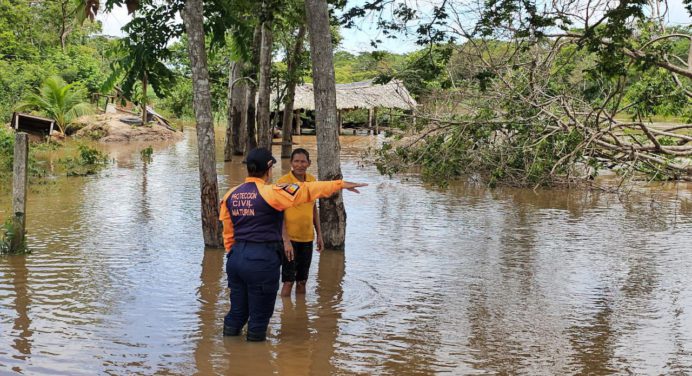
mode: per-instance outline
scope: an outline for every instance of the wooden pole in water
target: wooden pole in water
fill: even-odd
[[[293,134],[300,135],[301,135],[301,128],[302,120],[300,116],[301,112],[300,110],[294,112],[293,120],[295,125],[294,124],[295,133]]]
[[[338,109],[337,114],[338,132],[339,136],[341,134],[343,125],[342,111]]]
[[[375,130],[374,134],[377,135],[379,134],[379,125],[377,117],[377,108],[374,108],[373,110],[373,114]]]
[[[373,117],[372,115],[373,111],[372,109],[368,109],[368,128],[371,130],[373,130]]]
[[[27,181],[28,145],[28,134],[21,132],[16,134],[15,138],[13,172],[13,223],[14,235],[11,240],[10,249],[11,252],[16,252],[20,250],[25,236],[25,217],[26,203]]]

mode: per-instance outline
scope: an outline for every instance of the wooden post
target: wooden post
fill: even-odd
[[[377,135],[379,134],[379,125],[377,117],[377,108],[374,108],[373,111],[374,125],[375,127],[374,134]]]
[[[28,134],[20,132],[15,135],[13,178],[13,223],[14,235],[11,240],[10,249],[11,252],[16,252],[21,250],[25,234],[25,216],[26,204],[27,182],[28,143]]]
[[[373,109],[369,108],[371,109],[368,109],[368,127],[371,131],[372,130],[374,129],[373,124]]]
[[[301,135],[301,130],[302,120],[301,115],[300,117],[301,112],[299,109],[297,112],[296,110],[293,118],[295,122],[295,129],[296,135]]]
[[[338,134],[341,135],[342,131],[343,123],[343,117],[342,112],[343,111],[339,110],[337,112]]]

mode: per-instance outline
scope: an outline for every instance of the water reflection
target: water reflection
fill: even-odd
[[[16,354],[12,356],[15,360],[24,361],[30,358],[32,351],[32,337],[35,332],[31,329],[32,321],[29,315],[29,309],[31,305],[31,300],[28,285],[28,270],[26,266],[26,256],[8,256],[8,262],[12,269],[8,276],[8,283],[14,287],[14,309],[16,313],[12,328],[12,337],[14,337],[12,348],[16,350]],[[22,365],[15,365],[11,369],[16,372],[22,372]]]
[[[219,319],[219,314],[226,307],[224,297],[227,293],[224,276],[225,262],[225,251],[217,249],[205,249],[203,258],[200,279],[201,283],[197,291],[199,304],[197,313],[199,320],[199,327],[196,334],[196,344],[194,355],[197,375],[210,375],[223,373],[222,369],[228,368],[227,364],[221,364],[221,370],[214,358],[214,348],[222,342],[222,324]]]
[[[595,291],[596,296],[592,304],[593,312],[576,318],[579,323],[572,326],[568,330],[571,347],[574,352],[571,363],[576,374],[595,374],[602,375],[616,373],[613,363],[616,353],[615,348],[617,344],[617,339],[613,330],[613,322],[612,295],[607,290]]]
[[[315,315],[319,325],[319,329],[314,335],[314,345],[310,361],[306,367],[311,375],[333,374],[338,365],[338,360],[333,358],[337,348],[337,342],[340,332],[339,322],[342,313],[343,289],[342,283],[345,275],[345,251],[324,251],[319,258],[317,277]]]
[[[138,153],[148,145],[105,145],[117,162],[96,176],[56,180],[47,186],[33,186],[29,194],[27,224],[33,255],[0,258],[0,374],[237,374],[512,374],[692,374],[691,253],[687,251],[692,231],[691,187],[662,185],[626,197],[595,191],[488,189],[472,184],[453,184],[444,190],[424,184],[413,176],[389,179],[363,163],[360,152],[379,141],[366,137],[344,137],[342,167],[346,177],[371,183],[360,195],[343,194],[348,217],[346,252],[326,252],[314,258],[306,296],[279,299],[266,344],[247,343],[243,337],[223,338],[222,321],[229,308],[223,251],[203,248],[199,216],[199,190],[195,135],[192,128],[180,143],[153,144],[153,160],[145,163]],[[241,157],[218,165],[221,192],[243,181],[246,172]],[[316,159],[314,137],[295,138]],[[9,213],[10,197],[0,193],[0,214]],[[291,169],[283,159],[277,177]],[[309,172],[316,174],[316,162]]]

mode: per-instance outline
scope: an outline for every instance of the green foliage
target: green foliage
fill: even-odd
[[[31,94],[22,102],[17,107],[18,112],[33,109],[38,110],[42,113],[55,120],[61,132],[65,133],[66,127],[76,118],[83,115],[92,113],[93,109],[89,104],[84,102],[84,90],[76,88],[75,84],[67,84],[61,77],[53,76],[46,79],[41,86],[39,91]]]
[[[153,152],[153,148],[149,145],[148,147],[141,150],[140,151],[140,155],[143,162],[148,163],[152,161]]]
[[[383,76],[392,76],[402,65],[405,59],[405,55],[399,55],[381,51],[375,51],[354,55],[345,51],[337,51],[334,55],[335,77],[337,83],[346,83],[362,81],[373,79]]]
[[[78,147],[78,153],[77,157],[69,157],[59,160],[59,163],[65,167],[67,176],[85,176],[94,174],[107,165],[108,161],[108,157],[105,153],[81,143]]]
[[[0,176],[11,174],[13,169],[14,140],[13,133],[6,127],[0,125]]]
[[[65,81],[91,93],[95,92],[108,72],[108,60],[104,59],[103,52],[112,41],[103,37],[89,36],[99,31],[99,24],[89,22],[77,23],[74,18],[76,9],[70,0],[39,2],[0,0],[0,125],[8,120],[17,103],[26,97],[42,84],[45,78],[52,76],[61,76]],[[59,32],[64,15],[69,18],[64,20],[71,30],[67,36],[65,50],[61,49]],[[67,6],[63,12],[63,2]]]
[[[414,167],[419,168],[423,179],[432,183],[443,186],[461,176],[474,176],[483,180],[492,187],[499,184],[517,186],[553,185],[560,177],[570,174],[573,164],[582,158],[579,147],[584,138],[578,132],[558,133],[546,136],[542,125],[533,123],[512,123],[500,124],[476,119],[477,123],[473,121],[450,125],[426,138],[424,143],[413,145],[387,143],[378,151],[377,166],[380,172],[389,175],[402,172]]]
[[[137,16],[122,29],[127,33],[109,53],[113,60],[111,67],[112,72],[102,88],[104,91],[112,89],[117,81],[122,80],[121,88],[125,97],[133,99],[136,82],[144,82],[152,87],[155,93],[161,97],[166,95],[175,82],[175,76],[172,71],[165,63],[172,54],[167,44],[181,33],[181,26],[170,22],[174,14],[180,10],[180,4],[167,3],[160,6],[146,4],[138,10]],[[140,96],[140,100],[147,99]]]
[[[633,118],[646,117],[657,115],[668,116],[685,116],[686,112],[692,107],[692,98],[688,97],[682,88],[674,82],[673,77],[662,69],[658,68],[653,68],[640,75],[640,78],[629,87],[626,93],[626,100],[633,105],[629,111],[632,114]]]
[[[0,125],[0,177],[9,181],[11,178],[13,171],[14,149],[14,141],[15,133],[8,128]],[[33,178],[42,178],[47,174],[45,169],[37,159],[35,156],[36,151],[42,149],[55,148],[55,144],[48,142],[49,143],[38,144],[38,146],[32,146],[29,148],[28,163],[27,169],[31,184]]]
[[[13,249],[12,243],[14,242],[16,236],[16,230],[14,226],[12,217],[8,217],[5,221],[0,228],[0,254],[21,254],[30,253],[30,251],[26,245],[26,235],[18,244],[18,246]]]

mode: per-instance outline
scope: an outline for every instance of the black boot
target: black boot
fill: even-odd
[[[255,342],[259,342],[267,340],[266,339],[266,332],[252,332],[248,331],[247,334],[247,341]]]
[[[239,336],[240,332],[240,329],[232,328],[225,325],[224,324],[223,332],[223,336]]]

